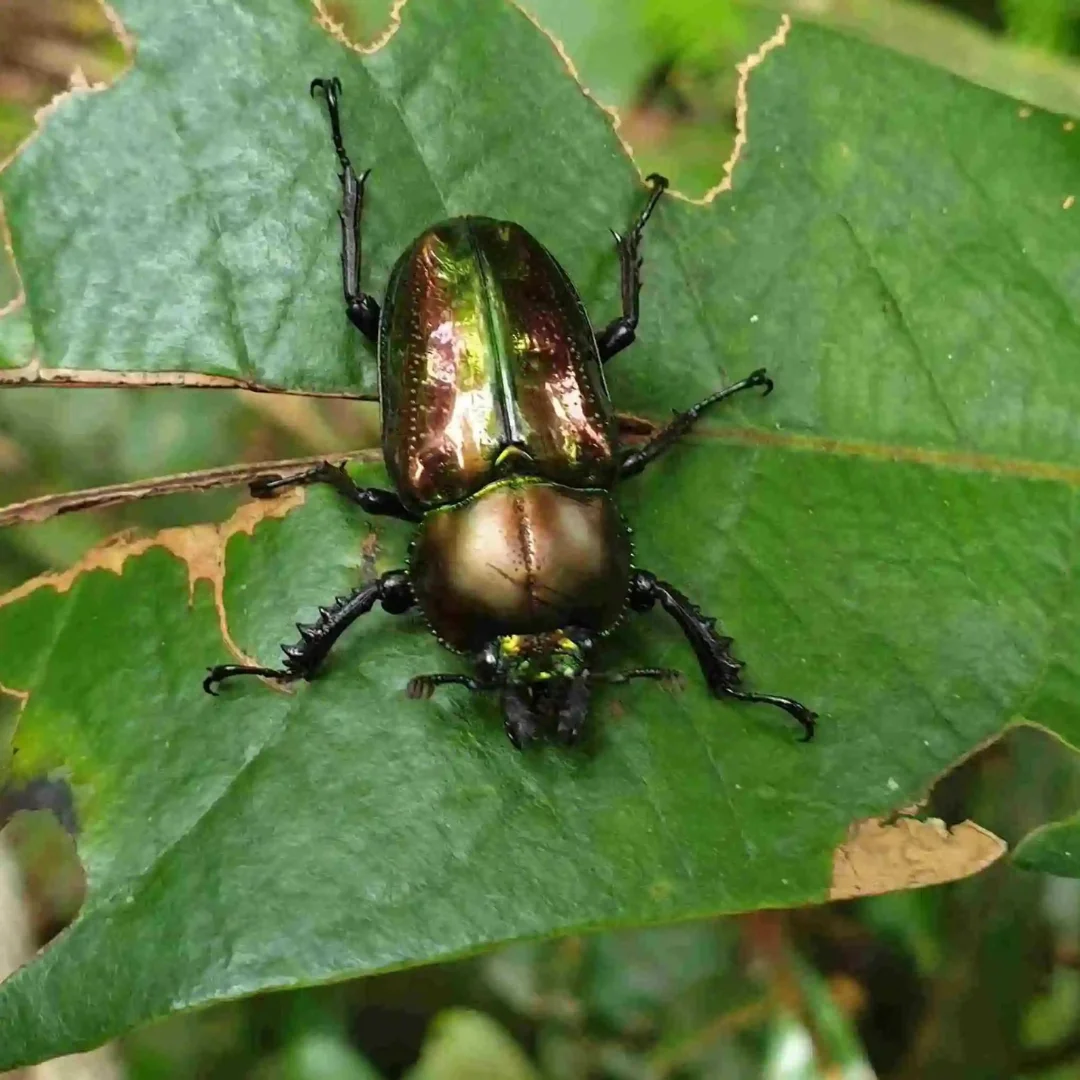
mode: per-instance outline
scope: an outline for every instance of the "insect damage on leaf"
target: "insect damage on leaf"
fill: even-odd
[[[706,192],[702,199],[688,200],[699,205],[709,204],[721,193],[732,189],[734,170],[747,143],[748,133],[748,85],[751,74],[765,60],[769,53],[785,44],[792,24],[789,15],[783,14],[776,31],[753,52],[737,65],[738,81],[736,92],[736,131],[734,143],[730,156],[723,166],[723,176],[717,184]]]
[[[21,368],[0,369],[0,388],[20,386],[53,386],[71,388],[119,388],[182,387],[193,389],[211,389],[244,390],[271,394],[294,393],[309,397],[326,397],[350,400],[370,400],[370,395],[360,393],[320,391],[303,389],[295,390],[266,386],[256,381],[205,373],[181,371],[152,372],[45,368],[36,357]],[[21,303],[11,308],[14,313]]]
[[[931,268],[972,188],[947,168],[951,150],[995,179],[993,121],[1006,106],[976,89],[935,82],[915,116],[895,116],[886,76],[911,86],[911,65],[808,26],[764,67],[746,162],[764,131],[762,154],[711,214],[674,203],[657,236],[653,297],[664,310],[647,368],[615,370],[630,409],[660,412],[687,382],[705,389],[729,358],[784,365],[780,412],[759,425],[815,454],[698,442],[682,453],[685,481],[662,476],[632,506],[640,550],[661,552],[720,603],[722,573],[732,568],[725,614],[778,674],[804,667],[829,703],[830,728],[821,745],[796,757],[777,734],[749,737],[737,709],[715,724],[703,693],[664,701],[625,695],[633,722],[605,724],[605,753],[520,758],[489,742],[489,715],[452,699],[417,708],[401,689],[430,652],[407,630],[372,628],[334,676],[291,697],[239,690],[225,708],[188,697],[185,710],[160,707],[190,691],[191,654],[182,621],[123,690],[142,691],[122,733],[141,755],[158,752],[162,778],[186,747],[197,761],[166,794],[116,775],[98,802],[100,832],[145,847],[144,858],[113,873],[78,926],[2,992],[0,1066],[85,1046],[149,1017],[223,996],[421,962],[510,938],[823,900],[833,847],[851,819],[889,806],[881,783],[897,769],[910,787],[1001,725],[1059,654],[1076,654],[1071,637],[1046,631],[1069,597],[1073,495],[1054,475],[963,467],[965,454],[1074,468],[1067,350],[1055,345],[1042,315],[1018,324],[1000,304],[988,339],[979,306],[1003,268],[1039,302],[1056,266],[1050,251],[1040,281],[999,235],[1005,196],[985,193],[992,212],[964,224],[997,258],[976,291],[920,290],[906,310],[922,348],[898,340],[864,253],[880,271],[884,236],[893,271]],[[364,83],[366,107],[351,132],[421,219],[387,196],[369,252],[384,274],[410,234],[440,213],[496,213],[538,228],[603,307],[616,295],[591,238],[627,210],[632,177],[613,140],[572,86],[550,108],[502,91],[526,70],[545,88],[555,65],[489,3],[410,0],[408,25],[383,57],[362,60],[303,38],[313,21],[252,40],[228,22],[234,5],[207,5],[154,41],[181,106],[186,93],[250,150],[270,143],[289,159],[330,154],[278,79],[300,61],[271,51],[280,38],[310,70]],[[305,510],[235,545],[227,589],[236,636],[258,656],[277,643],[266,612],[307,608],[355,578],[354,525],[316,495]],[[102,957],[130,955],[130,942],[197,939],[210,914],[233,943],[228,966],[195,950],[141,955],[127,981],[65,1008],[64,989],[101,971]],[[259,124],[249,96],[192,86],[181,23],[193,25],[209,48],[240,35],[232,53],[203,60],[247,77],[249,58],[265,66],[274,124]],[[961,442],[930,424],[918,364],[931,363],[957,409],[973,375],[1006,353]],[[105,735],[117,728],[104,680],[127,675],[114,650],[81,650],[82,624],[55,661],[85,673]],[[116,613],[114,640],[140,633],[158,568],[129,567],[130,581],[104,580],[102,614]],[[1065,166],[1036,118],[1023,126],[1029,176]],[[303,371],[284,367],[296,339],[267,340],[291,379],[316,377],[343,339],[327,333],[327,351]],[[312,213],[310,251],[336,227],[329,200],[300,184]],[[905,185],[929,160],[943,165],[942,184],[927,207]],[[820,163],[849,167],[829,152],[839,137],[863,151],[859,170],[829,174]],[[279,222],[299,205],[270,191],[261,221]],[[198,656],[219,645],[214,615],[205,602]],[[316,345],[330,326],[329,301],[307,311]],[[185,581],[174,559],[171,570],[170,615],[182,606]],[[55,723],[36,692],[25,730]],[[692,522],[709,542],[683,542],[676,518]],[[280,912],[303,912],[293,934],[280,938]],[[158,836],[143,808],[169,805]],[[572,175],[578,196],[562,209],[567,191],[551,178]],[[205,795],[191,783],[223,760]],[[145,716],[176,721],[172,743]],[[337,299],[327,277],[309,296]],[[281,6],[266,17],[286,22],[298,9]],[[308,265],[294,249],[278,270]],[[1039,222],[1019,221],[1015,234],[1037,234]],[[836,280],[852,284],[836,313]],[[846,857],[856,866],[868,843],[856,842]],[[404,547],[386,530],[387,558]],[[55,741],[48,751],[72,756],[70,743]],[[895,229],[884,211],[920,228]],[[888,388],[889,410],[869,391]],[[436,54],[440,83],[425,77]],[[24,198],[38,175],[22,175]]]
[[[178,387],[206,389],[236,389],[272,393],[299,393],[306,396],[343,398],[350,400],[372,400],[372,393],[354,392],[347,387],[332,390],[274,385],[257,377],[238,376],[194,370],[131,370],[112,366],[117,359],[111,352],[104,357],[102,366],[50,366],[41,356],[42,340],[27,329],[28,343],[6,358],[0,351],[0,359],[10,366],[0,366],[0,389],[29,386],[60,386],[68,388],[117,388]],[[48,126],[50,118],[63,111],[75,98],[110,90],[132,73],[136,42],[107,0],[97,0],[124,52],[125,64],[110,81],[88,81],[79,68],[73,72],[69,86],[36,111],[33,130],[0,165],[0,175],[24,154]],[[3,246],[3,257],[10,263],[16,284],[15,294],[0,301],[0,318],[26,318],[29,306],[24,276],[20,269],[3,200],[0,196],[0,240]],[[396,13],[405,0],[397,0],[394,19],[385,37],[389,39],[399,22]],[[331,21],[320,8],[320,20],[328,30]]]
[[[848,838],[834,853],[832,881],[829,892],[829,900],[840,900],[944,883],[972,875],[986,868],[1005,853],[1007,846],[1003,840],[969,820],[949,828],[937,818],[923,820],[902,816],[894,821],[874,817],[854,824]]]
[[[233,653],[239,657],[244,656],[232,641],[228,630],[223,599],[226,544],[236,534],[251,535],[259,523],[265,520],[283,517],[305,501],[304,488],[294,488],[273,499],[258,499],[245,503],[225,522],[219,525],[205,524],[166,529],[152,536],[134,539],[124,532],[95,547],[67,570],[42,574],[0,596],[0,608],[21,600],[40,588],[50,588],[59,593],[66,593],[84,573],[104,569],[120,576],[127,561],[157,547],[164,548],[184,562],[187,568],[190,590],[201,580],[208,580],[212,585],[223,638]],[[13,688],[2,688],[6,693],[19,698],[24,706],[29,696],[25,691]]]
[[[782,13],[776,31],[735,67],[738,77],[735,96],[735,137],[730,155],[723,165],[721,179],[700,198],[693,198],[675,189],[670,189],[673,196],[692,204],[702,206],[710,204],[719,194],[731,190],[734,170],[747,144],[748,132],[748,86],[751,75],[772,51],[784,45],[792,25],[790,17]],[[606,114],[625,154],[630,160],[635,161],[633,148],[623,134],[623,120],[617,107],[602,103],[588,87],[563,42],[548,28],[542,25],[533,14],[512,0],[518,9],[550,42],[562,61],[568,74],[577,84],[584,96]],[[397,13],[407,0],[398,0],[394,7]]]
[[[316,15],[316,22],[332,37],[346,47],[362,55],[368,55],[379,51],[387,45],[400,28],[401,24],[402,12],[408,0],[394,0],[385,29],[371,43],[361,44],[349,36],[346,26],[332,15],[328,9],[324,0],[312,0]]]

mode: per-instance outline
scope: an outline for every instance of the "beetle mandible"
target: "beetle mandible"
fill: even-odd
[[[211,668],[204,689],[241,674],[288,681],[312,678],[343,631],[378,602],[392,615],[420,608],[442,645],[473,658],[474,675],[446,673],[416,676],[407,687],[411,697],[429,697],[439,684],[500,693],[507,735],[518,748],[547,733],[568,745],[579,739],[594,685],[641,679],[675,680],[679,673],[659,667],[600,673],[590,667],[594,647],[628,611],[645,612],[659,603],[687,637],[710,689],[717,697],[768,703],[787,711],[812,739],[817,714],[795,700],[741,689],[741,664],[730,652],[731,641],[676,587],[633,565],[629,531],[611,496],[618,482],[637,475],[686,433],[705,410],[746,389],[774,387],[763,368],[710,396],[674,418],[642,446],[623,447],[601,366],[633,342],[638,324],[642,234],[668,182],[654,173],[648,202],[625,236],[614,233],[620,266],[622,313],[597,333],[574,286],[556,259],[520,225],[479,217],[458,217],[426,229],[402,254],[391,273],[383,305],[360,290],[361,214],[367,171],[357,176],[346,152],[340,128],[340,80],[314,79],[310,92],[323,91],[340,169],[343,286],[348,318],[378,349],[383,454],[394,491],[356,486],[343,467],[325,462],[299,475],[261,477],[251,488],[261,498],[297,484],[327,483],[369,513],[396,517],[418,525],[407,567],[389,572],[321,609],[316,623],[297,626],[301,640],[283,648],[282,669],[228,663]]]

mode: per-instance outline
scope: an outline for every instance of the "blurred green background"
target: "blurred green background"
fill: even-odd
[[[1017,871],[1005,860],[974,879],[948,886],[817,908],[511,947],[480,958],[313,990],[267,996],[169,1020],[128,1037],[99,1068],[139,1080],[248,1077],[287,1080],[360,1080],[381,1077],[581,1080],[671,1078],[1080,1078],[1080,883]],[[378,418],[374,406],[228,391],[11,389],[0,392],[0,505],[37,495],[243,461],[326,453],[377,444]],[[620,111],[623,132],[644,172],[662,170],[685,194],[701,195],[719,180],[734,137],[735,65],[775,29],[781,5],[771,0],[529,0],[524,6],[560,39],[595,97]],[[1080,0],[952,0],[932,5],[866,0],[796,0],[782,8],[926,60],[993,89],[1069,115],[1080,115]],[[32,131],[33,111],[79,75],[93,82],[117,77],[127,61],[95,0],[0,0],[0,162]],[[939,783],[930,809],[949,823],[972,817],[1010,842],[1080,805],[1080,771],[1074,755],[1040,732],[1024,729],[987,749]],[[0,532],[0,590],[70,561],[113,532],[224,518],[242,492],[169,498]],[[19,866],[29,934],[38,945],[62,930],[79,909],[83,880],[71,844],[48,814],[18,814],[4,832],[0,857]],[[374,39],[387,22],[388,0],[337,0],[328,7],[355,39]],[[0,307],[18,291],[11,267],[0,263]]]

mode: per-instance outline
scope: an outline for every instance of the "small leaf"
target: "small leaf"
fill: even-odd
[[[317,1031],[304,1034],[292,1040],[280,1054],[280,1074],[283,1080],[381,1080],[379,1073],[339,1034]]]
[[[1033,831],[1018,844],[1013,854],[1013,859],[1020,868],[1066,877],[1080,877],[1080,813],[1063,821],[1050,824]]]
[[[408,1080],[511,1080],[539,1080],[538,1074],[520,1047],[493,1019],[481,1013],[463,1009],[453,1009],[436,1016],[423,1048],[420,1062],[408,1075]]]

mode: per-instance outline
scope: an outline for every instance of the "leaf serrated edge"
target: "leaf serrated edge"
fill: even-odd
[[[59,385],[71,388],[144,387],[169,386],[208,389],[243,389],[267,393],[298,393],[304,396],[370,400],[367,395],[343,393],[298,391],[274,387],[232,377],[180,371],[158,372],[117,372],[104,370],[44,368],[35,354],[24,367],[0,370],[0,387]],[[690,204],[709,205],[720,193],[731,189],[733,172],[747,144],[749,77],[771,52],[785,44],[792,24],[789,15],[782,14],[777,30],[736,67],[739,77],[736,93],[736,136],[731,155],[724,164],[721,179],[700,198],[693,198],[673,188],[670,194]],[[108,0],[97,0],[125,52],[127,64],[111,82],[88,83],[76,70],[69,89],[56,95],[35,113],[33,130],[0,165],[1,174],[41,132],[48,117],[73,96],[110,89],[134,67],[136,41]],[[617,109],[600,102],[585,84],[565,45],[515,0],[505,0],[547,39],[572,80],[584,96],[602,113],[629,162],[641,174],[632,149],[621,133],[622,119]],[[370,55],[386,47],[402,26],[402,13],[409,0],[394,0],[386,29],[368,45],[353,40],[327,10],[324,0],[311,0],[317,25],[345,47],[362,55]],[[11,262],[18,284],[18,294],[0,309],[0,319],[26,305],[26,294],[0,198],[0,240]]]

